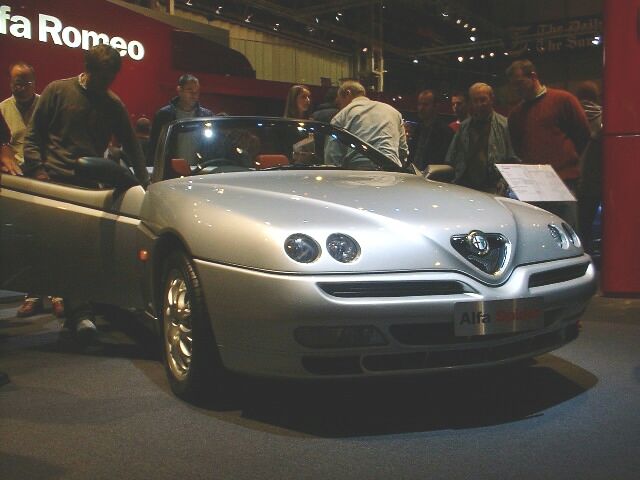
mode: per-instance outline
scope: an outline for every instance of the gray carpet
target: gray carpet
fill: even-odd
[[[219,411],[209,406],[196,407],[182,402],[170,393],[162,366],[157,360],[157,345],[144,330],[121,322],[101,325],[100,344],[80,352],[62,330],[58,320],[47,314],[27,319],[15,319],[16,303],[0,305],[0,370],[8,374],[11,382],[0,387],[0,479],[197,478],[228,479],[438,479],[443,478],[506,479],[640,479],[640,300],[596,298],[588,310],[580,338],[566,347],[538,358],[535,364],[517,376],[506,370],[435,376],[391,381],[302,383],[255,381],[240,381],[235,409]]]

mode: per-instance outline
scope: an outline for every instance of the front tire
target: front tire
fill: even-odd
[[[202,288],[193,264],[182,251],[175,251],[167,259],[164,266],[162,280],[162,309],[161,314],[164,361],[165,368],[171,388],[175,395],[184,400],[191,401],[203,400],[215,391],[219,400],[223,393],[226,376],[217,348],[203,296]]]

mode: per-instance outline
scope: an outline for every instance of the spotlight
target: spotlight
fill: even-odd
[[[470,41],[474,42],[476,41],[476,37],[475,36],[471,36],[469,37]]]
[[[469,28],[469,24],[467,23],[466,22],[463,26],[464,29]]]
[[[369,50],[367,49],[369,48],[365,47],[363,49],[362,47],[362,52],[365,53]]]
[[[217,15],[221,15],[223,8],[223,6],[218,6],[215,11],[215,12]]]
[[[456,22],[456,24],[461,24],[462,22],[462,20],[461,19],[457,19]]]
[[[463,62],[464,61],[464,57],[462,56],[458,56],[457,58],[459,62]]]
[[[476,27],[471,27],[470,31],[473,32],[475,32],[477,30]]]
[[[187,0],[185,4],[187,6],[192,6],[192,2],[191,0]]]
[[[419,63],[419,60],[416,58],[414,58],[412,62],[415,64]]]
[[[245,23],[251,23],[251,21],[253,14],[250,14],[246,16],[244,20]]]
[[[486,58],[485,57],[485,54],[481,54],[480,57],[482,59]]]

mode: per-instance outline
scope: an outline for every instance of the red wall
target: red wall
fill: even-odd
[[[175,94],[176,79],[185,71],[172,68],[172,27],[104,0],[29,0],[11,1],[0,0],[0,5],[11,6],[10,15],[20,15],[30,20],[32,28],[32,39],[16,38],[8,33],[0,36],[0,56],[2,69],[19,60],[32,64],[36,70],[38,92],[51,81],[76,75],[83,71],[83,49],[47,43],[38,41],[38,14],[52,15],[62,21],[63,27],[67,26],[104,33],[110,37],[119,36],[128,41],[136,40],[142,43],[145,49],[145,57],[137,62],[126,55],[123,59],[123,67],[112,87],[113,91],[121,97],[133,118],[143,115],[150,116]],[[230,114],[262,114],[281,115],[290,83],[262,81],[253,78],[219,75],[189,70],[201,80],[201,103],[216,112],[224,111]],[[10,95],[8,81],[0,84],[0,99]],[[321,103],[322,91],[318,88],[312,88],[315,103]],[[198,51],[194,51],[193,65],[203,64]],[[220,62],[221,58],[211,58],[210,62]],[[12,24],[8,20],[7,29]]]
[[[604,128],[603,147],[604,151],[603,220],[603,257],[602,290],[608,294],[640,294],[640,251],[637,246],[637,241],[640,237],[640,215],[638,211],[640,176],[640,72],[636,62],[640,55],[640,0],[606,0],[604,11]]]

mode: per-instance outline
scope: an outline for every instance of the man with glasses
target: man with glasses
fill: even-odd
[[[35,72],[32,66],[24,62],[16,62],[10,66],[9,71],[11,96],[0,103],[0,111],[6,122],[11,134],[11,139],[7,145],[17,167],[8,173],[21,174],[21,166],[24,162],[23,146],[27,127],[40,97],[35,92]],[[43,297],[28,294],[23,303],[17,310],[17,317],[27,317],[44,312]],[[64,317],[64,308],[63,299],[58,297],[51,297],[52,312],[58,317]]]

